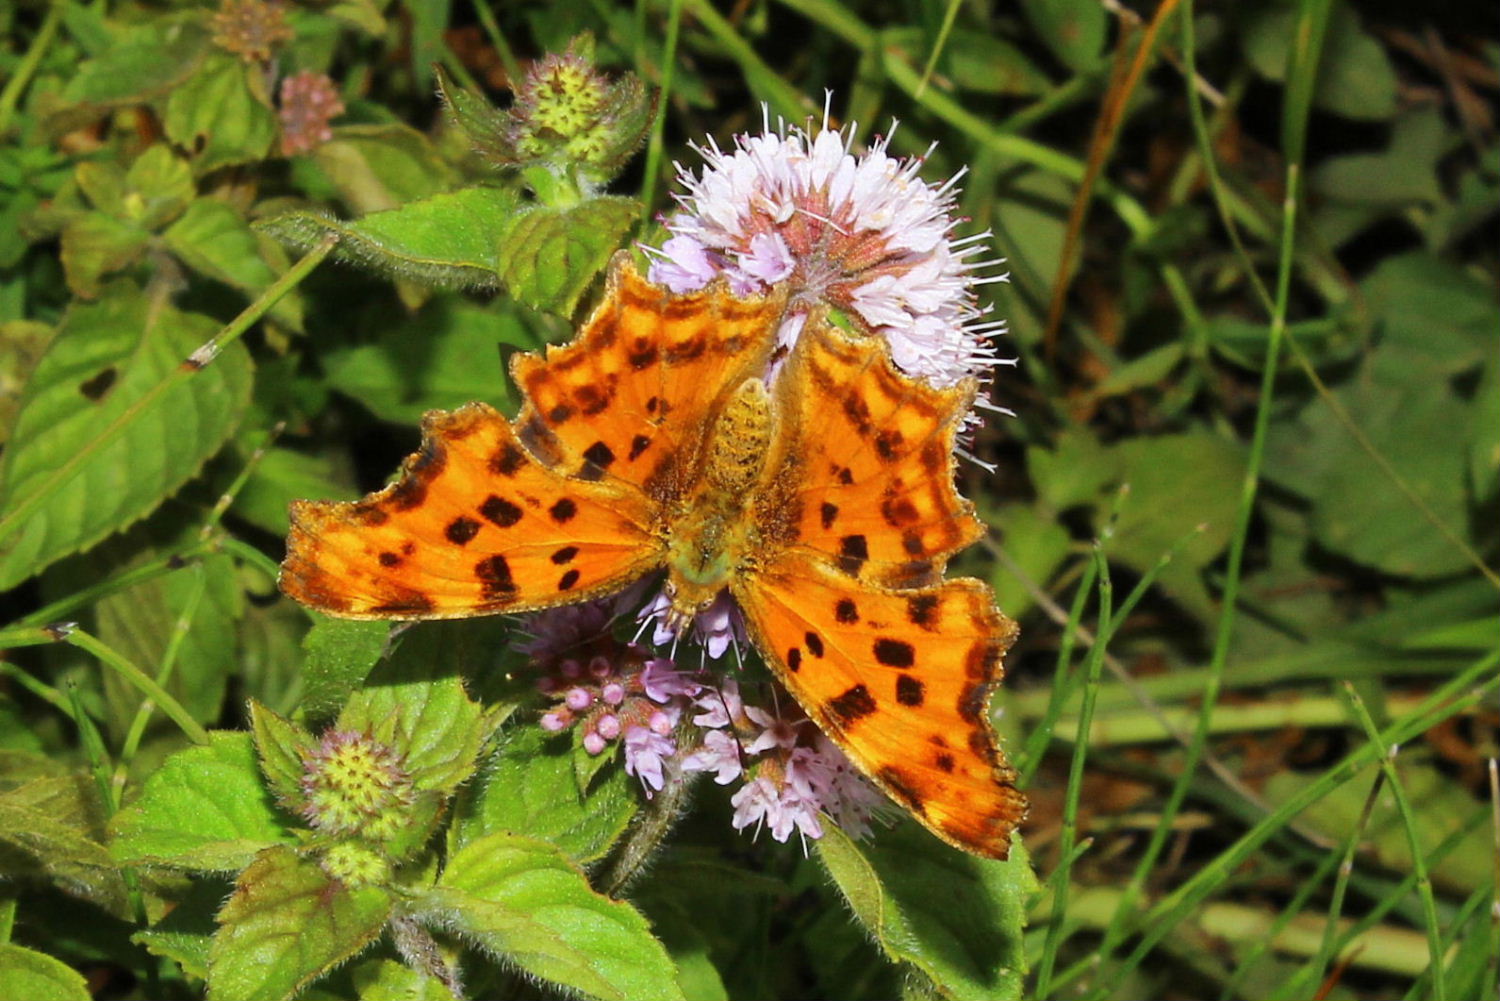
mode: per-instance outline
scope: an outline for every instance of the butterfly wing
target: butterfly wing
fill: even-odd
[[[528,398],[516,424],[528,446],[582,476],[595,478],[605,473],[641,488],[662,503],[681,497],[696,481],[711,420],[731,391],[764,368],[784,306],[784,296],[734,297],[720,281],[695,294],[673,295],[641,278],[623,252],[612,263],[607,296],[570,345],[548,349],[546,357],[517,356],[511,373]]]
[[[584,480],[551,469],[522,447],[508,419],[483,403],[472,403],[449,413],[431,412],[423,420],[423,448],[407,460],[397,483],[354,503],[295,501],[280,586],[292,598],[332,615],[351,618],[435,619],[534,610],[573,602],[617,591],[661,563],[663,544],[653,528],[655,507],[639,489],[612,479]]]
[[[1016,636],[1015,623],[996,610],[988,588],[973,579],[958,579],[927,587],[897,590],[856,582],[827,562],[804,551],[790,550],[768,568],[747,575],[734,584],[734,593],[757,646],[782,682],[817,725],[846,752],[851,761],[933,832],[959,848],[996,858],[1007,857],[1011,832],[1025,815],[1025,802],[999,746],[988,716],[988,697],[1002,675],[1002,657]]]
[[[810,321],[777,384],[777,412],[790,444],[781,450],[784,466],[764,496],[760,522],[786,524],[785,541],[819,551],[858,579],[895,587],[939,581],[948,558],[981,536],[984,528],[954,486],[953,442],[974,395],[973,380],[941,390],[896,371],[881,341],[872,337],[853,339],[820,321]]]

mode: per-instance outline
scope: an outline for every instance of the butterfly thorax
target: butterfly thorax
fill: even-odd
[[[767,461],[772,429],[771,399],[762,379],[748,379],[730,396],[710,431],[699,486],[687,500],[682,516],[675,520],[668,543],[668,592],[672,605],[668,618],[683,624],[707,607],[762,546],[751,513],[751,498]]]

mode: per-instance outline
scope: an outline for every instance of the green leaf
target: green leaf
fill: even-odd
[[[289,810],[297,810],[304,801],[301,784],[305,771],[305,761],[317,748],[318,741],[305,730],[271,710],[252,697],[249,704],[250,721],[261,769],[268,785],[279,801]]]
[[[593,891],[577,866],[552,845],[498,832],[472,842],[452,857],[437,885],[416,906],[441,919],[443,926],[531,974],[600,999],[656,998],[665,1001],[680,997],[674,966],[661,943],[652,936],[646,920],[628,903],[610,900]]]
[[[1397,111],[1397,77],[1383,46],[1363,31],[1358,16],[1346,3],[1336,3],[1331,10],[1318,72],[1314,103],[1317,108],[1357,120],[1386,120]],[[1293,49],[1298,13],[1294,4],[1247,6],[1252,15],[1241,36],[1246,57],[1258,73],[1278,83],[1286,79],[1288,55]]]
[[[102,841],[104,813],[96,786],[84,775],[64,774],[34,778],[0,794],[0,880],[41,879],[52,882],[66,892],[94,902],[115,914],[125,915],[125,888],[114,861]]]
[[[392,959],[370,959],[360,963],[349,972],[359,1001],[453,1001],[453,995],[439,978],[413,969]]]
[[[514,406],[501,352],[501,347],[535,348],[536,342],[511,305],[500,301],[486,307],[452,295],[435,296],[416,316],[382,332],[377,342],[329,352],[321,359],[332,387],[365,405],[378,417],[402,425],[415,425],[429,409],[451,410],[479,398],[505,409]]]
[[[62,233],[60,255],[69,289],[80,298],[93,300],[99,296],[104,277],[131,265],[143,255],[149,243],[149,234],[132,224],[95,212],[83,216],[69,223]]]
[[[51,134],[60,135],[98,117],[100,112],[109,108],[136,104],[173,90],[188,80],[204,55],[208,41],[205,33],[193,23],[172,23],[167,19],[161,19],[119,33],[95,58],[84,61],[69,80],[61,95],[62,107],[49,116],[47,128]]]
[[[38,1001],[92,1001],[92,995],[84,978],[69,966],[50,956],[15,944],[0,944],[0,997]]]
[[[576,862],[589,863],[605,855],[638,810],[639,801],[634,781],[618,766],[607,770],[585,794],[576,790],[572,744],[566,737],[552,737],[536,726],[516,727],[482,772],[480,786],[453,829],[455,849],[486,835],[505,831],[554,844]]]
[[[226,52],[213,51],[189,79],[171,91],[162,122],[169,139],[189,152],[194,172],[200,176],[220,167],[264,160],[277,133],[276,119],[261,71]]]
[[[277,846],[263,851],[238,879],[235,891],[218,916],[220,927],[210,949],[208,985],[210,1001],[240,1001],[244,999],[286,999],[329,970],[365,949],[381,932],[393,906],[387,891],[375,886],[351,889],[327,877],[316,863],[299,858],[291,849]]]
[[[1321,544],[1356,561],[1393,574],[1425,578],[1445,575],[1470,566],[1465,555],[1440,535],[1415,505],[1380,473],[1374,461],[1321,400],[1313,400],[1295,420],[1274,428],[1268,443],[1267,476],[1312,502],[1312,530]],[[1385,346],[1375,352],[1362,372],[1334,393],[1353,422],[1440,522],[1462,532],[1468,517],[1465,489],[1468,461],[1463,443],[1472,418],[1469,406],[1452,392],[1445,380],[1410,377],[1425,366],[1446,364],[1426,353]],[[1444,324],[1434,321],[1435,338]]]
[[[271,447],[262,453],[249,478],[235,498],[230,510],[236,516],[273,535],[285,536],[289,529],[289,504],[294,499],[354,500],[360,492],[336,477],[336,460],[322,454],[311,454],[289,448]],[[241,457],[248,457],[260,442],[250,443],[242,438],[237,444]]]
[[[1020,619],[1031,607],[1035,599],[1028,583],[1045,587],[1065,560],[1072,546],[1071,535],[1054,518],[1044,514],[1032,505],[1016,503],[1003,506],[984,519],[997,530],[1006,553],[1025,574],[1027,581],[999,566],[991,578],[997,606],[1013,618]]]
[[[1497,301],[1494,291],[1481,279],[1436,256],[1420,251],[1387,258],[1360,284],[1371,314],[1376,317],[1384,346],[1403,348],[1400,353],[1385,355],[1378,351],[1375,358],[1389,357],[1392,382],[1417,378],[1439,380],[1468,370],[1494,356]]]
[[[237,651],[224,638],[233,634],[246,602],[235,559],[224,553],[210,553],[174,573],[145,580],[103,598],[96,604],[98,637],[139,667],[161,665],[168,648],[176,642],[177,654],[166,688],[200,723],[213,724],[221,715],[229,678],[237,668]],[[118,738],[124,738],[145,696],[115,672],[107,672],[103,681],[110,732]],[[192,541],[192,531],[183,531],[166,545],[145,547],[115,563],[123,568],[158,558]],[[100,555],[107,559],[126,547],[111,540],[100,546]],[[189,609],[193,616],[185,629],[180,628]]]
[[[1482,501],[1491,497],[1500,483],[1500,356],[1492,355],[1485,366],[1475,394],[1472,416],[1472,435],[1469,446],[1469,477],[1475,501]]]
[[[174,900],[172,907],[158,923],[131,936],[131,941],[141,944],[152,954],[170,959],[179,965],[187,975],[200,979],[207,979],[211,942],[216,929],[215,916],[233,887],[227,880],[216,877],[194,879],[185,897]]]
[[[139,798],[116,815],[111,825],[113,857],[123,862],[157,864],[202,871],[232,871],[246,866],[262,849],[289,841],[290,836],[260,774],[251,734],[239,732],[214,732],[209,746],[194,746],[171,756],[148,778]]]
[[[1309,188],[1326,199],[1345,202],[1368,203],[1397,207],[1413,202],[1435,204],[1444,200],[1444,192],[1437,173],[1438,161],[1449,149],[1449,131],[1440,108],[1420,108],[1402,115],[1394,124],[1388,149],[1380,153],[1360,153],[1330,158],[1317,166],[1308,177]]]
[[[136,223],[145,229],[153,231],[174,219],[189,205],[195,194],[195,187],[189,165],[175,155],[166,143],[158,143],[145,151],[132,163],[126,177],[127,188],[121,208],[124,218]]]
[[[54,333],[53,327],[49,324],[28,320],[16,320],[0,323],[0,446],[4,445],[14,425],[25,387],[44,353]]]
[[[1192,431],[1183,434],[1125,440],[1111,449],[1123,480],[1131,489],[1122,506],[1108,550],[1112,558],[1145,572],[1199,526],[1203,528],[1157,578],[1161,587],[1202,619],[1212,613],[1213,605],[1201,579],[1201,570],[1220,555],[1232,535],[1246,459],[1241,445],[1204,431]],[[1101,504],[1097,510],[1101,523],[1110,505]]]
[[[638,218],[641,209],[635,200],[617,197],[601,197],[564,209],[538,206],[516,217],[500,246],[499,272],[503,283],[514,298],[528,306],[570,319],[582,294],[607,263]]]
[[[501,243],[520,205],[514,192],[500,188],[471,187],[421,200],[347,222],[309,211],[288,213],[259,222],[257,227],[297,249],[308,251],[330,232],[341,237],[332,257],[397,277],[435,286],[493,288],[499,284],[498,259]]]
[[[1102,6],[1065,0],[1022,0],[1021,6],[1027,17],[1054,55],[1072,70],[1083,72],[1093,69],[1099,63],[1109,26],[1108,14]]]
[[[335,619],[315,614],[314,624],[302,642],[306,657],[303,669],[305,684],[304,705],[310,709],[319,710],[341,704],[363,680],[385,651],[390,631],[390,622]]]
[[[341,126],[334,129],[334,138],[318,146],[310,157],[355,214],[363,215],[390,210],[429,197],[450,186],[457,176],[425,136],[406,125]]]
[[[263,257],[255,234],[244,219],[226,203],[215,199],[205,198],[195,201],[179,219],[162,234],[166,244],[189,268],[246,293],[247,298],[253,298],[276,281],[277,274]],[[296,331],[301,329],[301,314],[298,297],[289,294],[272,307],[271,315]]]
[[[912,823],[904,822],[869,843],[857,844],[835,826],[825,823],[825,836],[817,842],[817,855],[848,902],[855,916],[892,960],[912,964],[930,979],[945,998],[1001,1001],[1020,997],[1025,975],[1023,936],[1027,899],[1038,887],[1028,856],[1018,838],[1013,841],[1010,860],[1004,862],[975,858],[942,844]]]
[[[242,343],[231,343],[211,365],[159,396],[151,405],[135,412],[122,434],[101,446],[101,434],[218,329],[214,320],[154,302],[129,285],[114,285],[97,305],[73,305],[31,379],[12,436],[0,461],[0,590],[8,589],[61,557],[86,548],[146,515],[190,478],[230,435],[248,402],[252,365]]]
[[[1084,427],[1070,427],[1061,433],[1051,449],[1035,445],[1027,449],[1027,464],[1029,475],[1039,495],[1055,513],[1083,504],[1095,502],[1104,488],[1119,476],[1118,457],[1104,446]]]
[[[486,734],[481,706],[469,698],[461,680],[455,676],[422,678],[407,671],[389,671],[386,677],[372,677],[367,685],[354,693],[338,720],[338,729],[359,731],[402,752],[406,770],[417,790],[448,794],[473,775],[475,757]],[[442,665],[432,664],[430,671],[442,670]]]

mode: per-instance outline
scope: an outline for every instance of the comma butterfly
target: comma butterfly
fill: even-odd
[[[424,417],[422,449],[405,462],[398,482],[355,503],[296,501],[280,585],[288,596],[331,615],[352,618],[435,619],[530,611],[606,596],[663,567],[674,621],[683,625],[727,587],[737,603],[753,641],[782,684],[863,772],[944,841],[979,854],[1003,859],[1026,806],[987,717],[988,699],[1017,630],[977,579],[942,579],[947,559],[982,534],[981,524],[953,484],[953,440],[976,391],[972,381],[937,389],[898,373],[879,338],[851,338],[817,317],[810,319],[773,386],[764,381],[786,297],[737,298],[720,282],[701,292],[675,296],[641,278],[622,253],[612,265],[605,298],[572,344],[514,358],[511,371],[526,400],[514,422],[481,402]]]

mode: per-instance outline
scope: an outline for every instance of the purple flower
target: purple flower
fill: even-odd
[[[714,781],[720,785],[726,785],[743,775],[739,743],[731,734],[721,730],[710,730],[704,736],[702,746],[684,759],[682,766],[685,772],[715,772]]]
[[[697,614],[693,621],[694,638],[707,652],[710,659],[719,660],[733,642],[736,646],[746,638],[738,607],[727,591],[722,591],[707,609]],[[639,622],[653,625],[652,644],[662,646],[677,639],[677,632],[669,623],[670,599],[663,593],[659,593],[636,615]]]
[[[678,164],[679,210],[665,222],[672,235],[660,248],[646,248],[652,259],[650,276],[678,293],[696,290],[721,273],[736,294],[751,294],[783,281],[790,282],[791,303],[782,342],[793,341],[810,308],[827,303],[888,340],[894,362],[905,371],[945,387],[973,374],[986,379],[998,359],[990,340],[1005,324],[986,320],[975,291],[978,285],[1008,277],[979,273],[1002,262],[982,259],[989,233],[954,239],[957,176],[937,186],[918,177],[925,158],[897,159],[888,154],[889,137],[877,139],[863,155],[851,152],[853,125],[844,132],[827,129],[827,113],[818,132],[766,122],[762,134],[738,136],[727,151],[712,141],[697,149],[705,163],[699,174]]]
[[[346,111],[333,81],[325,74],[304,71],[283,79],[280,89],[280,107],[278,115],[282,130],[281,145],[282,153],[287,156],[309,152],[333,137],[329,121]]]
[[[799,795],[790,784],[779,785],[767,776],[761,775],[751,780],[730,799],[735,809],[731,825],[738,831],[754,825],[758,831],[763,824],[769,829],[773,840],[785,843],[795,828],[805,837],[821,838],[823,833],[816,803]]]
[[[664,787],[663,760],[676,754],[676,744],[672,738],[655,732],[648,727],[636,725],[626,729],[624,739],[626,772],[640,780],[648,798]]]

